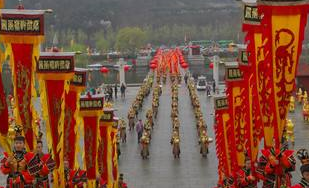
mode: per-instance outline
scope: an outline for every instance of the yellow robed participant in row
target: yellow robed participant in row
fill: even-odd
[[[302,97],[303,103],[306,103],[308,100],[308,96],[307,91],[304,91],[303,98]]]
[[[285,130],[284,133],[284,137],[287,142],[291,142],[294,147],[295,142],[294,131],[294,125],[291,119],[287,119],[286,122]]]
[[[301,88],[299,88],[297,93],[296,94],[297,100],[299,104],[303,102],[302,101],[303,93]]]
[[[309,122],[309,105],[308,101],[306,101],[303,106],[303,117],[306,122]]]
[[[290,112],[294,112],[295,110],[295,100],[294,96],[292,96],[290,97],[289,110]]]

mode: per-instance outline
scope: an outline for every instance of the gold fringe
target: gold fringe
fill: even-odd
[[[16,90],[15,84],[16,82],[16,78],[14,70],[15,70],[14,57],[12,50],[12,48],[11,44],[6,44],[5,58],[6,57],[10,56],[10,62],[9,60],[10,67],[12,71],[12,81],[14,88],[13,87],[14,92],[14,96],[16,96],[17,91]],[[19,110],[16,106],[13,110],[13,115],[15,119],[16,124],[21,124],[21,119],[19,115]],[[18,98],[14,97],[14,102],[15,104],[19,104]]]
[[[100,144],[99,145],[101,138],[100,131],[99,126],[100,128],[100,117],[101,117],[100,115],[97,119],[97,125],[96,129],[97,133],[96,152],[97,150],[96,157],[96,161],[95,159],[96,163],[96,174],[99,175],[100,175],[99,170],[98,155],[99,157],[98,153]]]
[[[110,126],[107,127],[107,136],[108,134],[107,139],[107,163],[108,175],[107,179],[108,185],[109,188],[112,188],[113,183],[112,178],[113,180],[112,173],[112,141],[110,135],[112,130],[112,126],[113,122],[108,123]]]
[[[74,75],[74,73],[37,73],[37,75],[38,79],[45,80],[70,80]]]
[[[0,41],[4,43],[12,43],[29,44],[38,45],[42,43],[44,40],[44,36],[28,36],[12,35],[1,35],[0,37]]]
[[[88,180],[87,183],[87,188],[96,188],[96,180]]]
[[[78,161],[78,157],[81,151],[81,150],[79,142],[81,138],[81,133],[84,132],[79,129],[82,127],[82,120],[79,115],[79,111],[80,107],[79,102],[80,97],[80,93],[78,92],[76,92],[76,100],[77,98],[76,105],[76,111],[74,112],[74,116],[76,123],[75,128],[74,126],[74,131],[76,135],[75,146],[75,163],[74,165],[77,170],[80,166],[81,166]]]
[[[12,151],[10,144],[8,141],[9,139],[8,140],[7,136],[4,136],[0,134],[0,145],[4,150],[5,151],[9,153],[13,152]]]
[[[36,135],[38,132],[38,128],[35,122],[39,117],[35,109],[35,101],[37,98],[37,92],[35,86],[35,81],[36,81],[35,77],[36,67],[36,62],[35,60],[38,56],[39,58],[40,51],[38,43],[37,45],[33,45],[32,63],[32,67],[31,84],[32,82],[31,89],[31,96],[30,109],[32,113],[32,130],[34,135],[33,136],[33,143],[34,149],[36,146]]]
[[[116,152],[117,152],[117,133],[118,132],[117,128],[113,128],[112,131],[113,131],[115,135],[112,142]],[[114,157],[113,158],[113,162],[114,166],[112,167],[116,167],[117,172],[118,170],[118,160],[117,153],[116,153]],[[119,172],[118,173],[116,179],[112,179],[114,180],[114,188],[118,188],[118,184]]]
[[[85,117],[96,117],[94,116],[98,117],[102,117],[101,116],[103,112],[102,113],[103,109],[102,111],[97,110],[93,110],[91,111],[81,111],[79,112],[80,116]]]
[[[60,163],[58,171],[59,171],[59,175],[61,180],[63,180],[65,179],[64,168],[64,153],[62,147],[63,149],[63,138],[64,126],[65,108],[65,94],[68,93],[69,89],[69,82],[68,80],[64,80],[64,91],[61,98],[62,103],[61,106],[61,115],[58,124],[58,128],[59,142],[57,146],[57,151],[59,152],[60,150],[60,157],[59,155],[60,161]],[[64,181],[60,181],[60,188],[65,187],[65,183]],[[72,77],[68,79],[70,79],[74,76],[72,74]]]
[[[45,81],[43,80],[39,80],[40,90],[41,105],[42,111],[42,116],[45,121],[46,125],[46,134],[48,150],[51,151],[52,157],[55,158],[54,151],[53,153],[52,146],[52,138],[50,126],[50,122],[48,116],[49,118],[48,112],[48,108],[46,104],[45,104],[47,100],[47,94],[46,90]]]

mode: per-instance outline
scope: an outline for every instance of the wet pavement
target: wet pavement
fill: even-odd
[[[215,142],[210,145],[210,152],[207,158],[203,158],[199,152],[197,132],[195,126],[195,118],[192,111],[191,103],[186,85],[182,84],[179,89],[179,104],[181,144],[180,142],[181,152],[180,159],[174,159],[170,142],[171,134],[172,130],[170,114],[171,110],[171,95],[170,84],[163,85],[163,92],[160,98],[160,103],[158,117],[155,122],[150,149],[150,156],[148,160],[143,160],[140,155],[140,148],[137,142],[137,135],[135,131],[127,132],[127,143],[121,145],[121,155],[119,161],[119,170],[124,176],[129,188],[210,188],[215,186],[217,182],[217,162],[215,150]],[[296,112],[290,115],[295,126],[295,149],[304,148],[309,149],[309,124],[305,124],[302,119],[301,106],[296,104]],[[202,110],[208,126],[208,130],[210,137],[214,138],[213,121],[213,101],[212,97],[207,97],[205,92],[199,92]],[[128,88],[125,101],[119,98],[115,101],[116,113],[117,116],[126,118],[128,109],[136,95],[138,88]],[[152,94],[145,99],[143,107],[138,117],[145,120],[145,113],[151,106]],[[293,179],[296,183],[300,177],[298,171],[293,174]],[[0,174],[0,185],[4,185],[5,181],[5,177]]]
[[[217,173],[217,160],[215,150],[215,142],[210,145],[210,152],[207,158],[203,158],[199,152],[197,133],[195,127],[195,119],[192,110],[191,103],[186,86],[182,84],[179,90],[179,102],[181,145],[181,154],[180,159],[174,159],[172,153],[172,148],[169,142],[171,137],[171,120],[170,116],[171,106],[171,92],[169,84],[163,86],[163,93],[160,99],[160,104],[158,117],[155,123],[155,127],[152,135],[152,139],[150,147],[150,158],[147,160],[142,160],[140,153],[140,149],[137,143],[137,136],[135,132],[127,132],[127,144],[121,144],[121,153],[119,164],[120,172],[124,173],[125,179],[128,183],[128,187],[137,188],[210,188],[215,186],[218,180]],[[289,114],[295,126],[295,150],[302,148],[309,148],[309,124],[304,124],[301,111],[302,107],[297,104],[295,113]],[[213,97],[207,97],[205,93],[201,91],[199,94],[202,110],[207,123],[209,136],[214,138],[213,121],[214,116]],[[116,105],[118,108],[117,115],[120,117],[126,117],[128,108],[131,104],[137,89],[130,88],[129,95],[125,102],[117,101]],[[145,113],[150,107],[151,96],[149,96],[143,106],[141,113],[139,113],[139,118],[145,119]],[[297,171],[293,175],[293,182],[297,183],[301,176],[297,167]]]
[[[119,162],[120,170],[124,175],[129,187],[140,188],[175,188],[183,187],[184,188],[211,187],[216,184],[217,178],[216,173],[217,163],[214,143],[210,147],[210,153],[207,158],[203,158],[200,153],[194,115],[192,111],[190,98],[186,86],[182,85],[179,90],[179,102],[180,130],[181,140],[180,144],[181,152],[180,159],[174,159],[170,142],[172,130],[170,114],[171,110],[171,94],[170,85],[168,84],[163,86],[163,92],[160,98],[160,103],[158,116],[155,122],[154,130],[152,134],[152,139],[150,147],[150,158],[147,160],[142,160],[140,153],[140,148],[137,143],[137,134],[134,132],[128,132],[127,144],[121,144],[121,148],[122,154]],[[213,122],[211,98],[206,97],[206,95],[201,93],[201,100],[206,101],[201,104],[206,121],[209,128],[209,135],[213,138]],[[119,108],[117,114],[121,117],[126,117],[128,108],[134,98],[127,98],[125,106],[120,102],[115,103]],[[142,113],[139,113],[139,118],[145,119],[145,113],[151,106],[151,96],[149,96],[143,106]]]

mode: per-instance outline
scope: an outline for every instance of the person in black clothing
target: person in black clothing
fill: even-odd
[[[113,99],[113,90],[112,85],[110,85],[109,90],[110,101],[114,100]]]
[[[117,95],[118,91],[117,82],[114,87],[115,99],[117,99]]]
[[[188,77],[187,72],[184,77],[185,84],[187,84]]]
[[[216,91],[216,84],[214,80],[213,85],[213,93],[217,92]]]
[[[121,85],[120,91],[121,89],[121,98],[125,99],[123,98],[125,98],[125,93],[126,87],[123,82]]]

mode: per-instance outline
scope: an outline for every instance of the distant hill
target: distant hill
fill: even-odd
[[[89,31],[101,29],[106,22],[106,21],[110,21],[114,29],[126,26],[141,26],[150,25],[154,27],[171,24],[181,24],[201,26],[211,24],[213,25],[228,24],[232,25],[240,23],[240,12],[239,3],[233,0],[23,0],[24,4],[27,9],[35,8],[36,9],[43,9],[50,8],[54,10],[52,15],[47,16],[47,21],[48,25],[52,25],[57,29],[69,28],[74,29],[80,29]],[[7,8],[11,8],[15,7],[19,0],[6,0]]]

